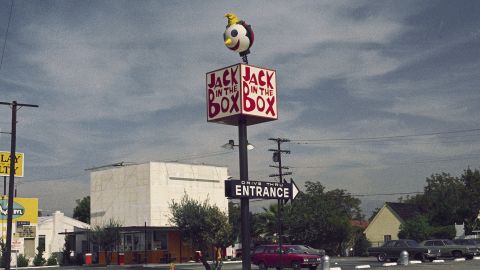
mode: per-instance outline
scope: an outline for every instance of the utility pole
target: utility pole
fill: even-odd
[[[277,149],[268,149],[273,152],[273,162],[278,163],[278,166],[274,165],[269,166],[278,169],[278,174],[272,174],[268,177],[279,177],[279,183],[283,185],[284,181],[283,176],[293,174],[290,172],[283,172],[284,168],[286,170],[290,169],[288,167],[282,166],[282,160],[281,158],[282,154],[290,154],[289,150],[281,150],[281,144],[285,142],[289,142],[289,139],[281,138],[270,138],[267,140],[276,141],[277,145]],[[280,265],[279,269],[283,269],[282,252],[283,252],[282,247],[283,227],[282,222],[282,218],[283,206],[284,202],[283,199],[278,199],[277,214],[277,228],[279,249],[280,253],[279,254]]]
[[[0,105],[7,105],[11,106],[12,110],[11,135],[10,167],[9,190],[8,199],[7,230],[5,254],[4,262],[5,264],[5,270],[10,270],[11,254],[12,227],[13,211],[14,185],[15,170],[16,150],[16,125],[17,121],[16,118],[17,110],[23,107],[38,107],[38,105],[28,104],[21,104],[16,102],[18,101],[14,101],[10,103],[4,102],[0,102]]]

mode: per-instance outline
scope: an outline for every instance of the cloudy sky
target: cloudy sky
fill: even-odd
[[[5,48],[0,73],[0,101],[38,104],[40,108],[23,108],[18,111],[17,150],[25,153],[25,177],[19,180],[18,195],[40,197],[40,207],[46,211],[62,210],[70,215],[76,201],[89,193],[89,173],[84,169],[119,162],[174,161],[226,165],[232,177],[238,177],[238,152],[219,148],[230,139],[238,140],[237,127],[206,122],[205,72],[241,62],[240,56],[224,47],[222,35],[226,25],[225,12],[232,12],[251,25],[255,33],[255,42],[249,56],[249,63],[277,70],[279,120],[248,127],[248,140],[257,147],[249,153],[249,175],[252,180],[269,180],[268,174],[275,173],[269,149],[276,146],[267,138],[278,137],[293,140],[282,145],[292,153],[283,159],[284,165],[292,167],[293,177],[301,188],[306,181],[319,181],[329,189],[340,188],[361,196],[367,217],[370,210],[384,201],[396,200],[399,195],[378,195],[422,191],[426,178],[433,173],[448,172],[457,176],[467,167],[480,168],[480,1],[219,1],[121,1],[15,0],[5,44],[12,0],[0,0],[0,46]],[[11,112],[8,106],[0,106],[0,130],[9,132]],[[10,135],[0,134],[0,150],[10,150]]]

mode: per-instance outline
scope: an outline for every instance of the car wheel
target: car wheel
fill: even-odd
[[[295,270],[300,270],[301,268],[300,263],[298,262],[292,262],[292,268]]]
[[[462,252],[460,251],[453,251],[452,254],[454,258],[461,258],[462,256]]]
[[[386,254],[384,253],[379,253],[377,256],[377,260],[380,262],[385,262],[386,260]]]
[[[426,257],[424,253],[417,253],[414,257],[414,259],[419,260],[422,262],[426,262],[427,261]]]
[[[260,262],[258,265],[258,268],[261,270],[267,270],[268,269],[264,262]]]
[[[316,270],[317,268],[317,266],[312,266],[308,268],[311,270]]]

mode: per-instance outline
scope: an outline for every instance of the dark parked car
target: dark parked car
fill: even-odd
[[[458,245],[475,246],[480,249],[480,239],[454,239],[453,242]]]
[[[429,248],[421,247],[416,241],[412,240],[404,239],[399,240],[391,240],[386,242],[380,247],[372,247],[367,249],[368,255],[371,256],[376,256],[379,262],[385,262],[386,260],[397,261],[400,257],[400,253],[403,251],[407,251],[410,259],[422,260],[423,261],[429,260],[432,261],[440,256],[440,250],[437,248]]]
[[[322,250],[317,250],[301,245],[282,245],[282,251],[281,253],[278,245],[261,245],[254,250],[251,258],[251,262],[259,267],[259,269],[264,270],[271,267],[279,268],[280,264],[284,267],[288,267],[297,270],[303,268],[308,268],[312,270],[317,269],[317,266],[321,264],[321,260],[322,256],[318,254],[325,252]],[[317,254],[311,254],[313,253],[319,253]]]
[[[455,244],[452,240],[446,239],[436,239],[432,240],[425,240],[420,244],[428,248],[439,248],[441,251],[441,257],[452,257],[456,258],[465,257],[470,259],[477,255],[479,255],[480,253],[479,249],[475,246],[463,245],[459,245]]]

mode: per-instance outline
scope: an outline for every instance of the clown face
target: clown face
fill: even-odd
[[[251,46],[253,42],[253,33],[250,28],[250,27],[240,21],[239,23],[233,24],[227,27],[224,33],[224,42],[227,47],[231,50],[235,51],[241,54],[248,51]]]

